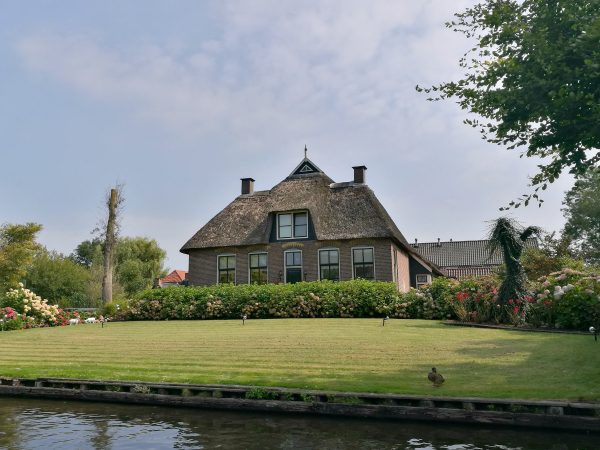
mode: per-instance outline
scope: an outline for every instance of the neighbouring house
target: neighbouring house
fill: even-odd
[[[354,178],[352,182],[336,183],[306,156],[290,175],[270,190],[254,191],[254,178],[242,178],[241,194],[206,224],[180,250],[189,256],[189,284],[194,285],[209,285],[219,283],[292,283],[302,281],[363,279],[393,281],[401,292],[415,286],[416,272],[411,272],[411,266],[417,268],[418,273],[429,280],[442,272],[421,255],[409,244],[365,181],[366,166],[353,166]]]
[[[460,279],[467,277],[489,275],[498,271],[503,264],[503,257],[502,252],[498,250],[490,254],[489,245],[490,240],[446,241],[440,241],[439,238],[437,242],[427,242],[421,243],[416,240],[412,247],[427,260],[432,262],[440,268],[450,277]],[[537,239],[531,238],[525,242],[525,248],[537,248],[538,244]],[[416,280],[418,285],[423,284],[421,280]]]
[[[160,288],[171,286],[185,285],[187,281],[187,272],[182,270],[175,270],[163,278],[159,278],[157,283]]]

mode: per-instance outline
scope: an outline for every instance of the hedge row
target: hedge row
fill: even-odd
[[[148,290],[118,308],[113,303],[105,312],[108,316],[126,320],[238,319],[245,315],[249,318],[364,317],[382,317],[424,319],[457,319],[464,322],[499,323],[504,320],[511,325],[585,330],[591,326],[600,327],[600,275],[565,269],[532,282],[530,295],[511,300],[506,304],[498,304],[497,293],[500,281],[497,277],[479,277],[459,281],[437,277],[430,286],[400,294],[393,283],[358,280],[339,282],[305,282],[294,284],[243,285],[221,285],[205,287],[172,288]]]
[[[143,320],[228,319],[239,318],[245,315],[249,318],[373,317],[418,318],[439,319],[452,317],[451,311],[444,302],[436,303],[431,296],[415,291],[403,294],[398,292],[394,283],[358,280],[339,282],[305,282],[292,284],[240,285],[222,285],[203,287],[171,288],[147,290],[118,310],[113,307],[106,312],[110,315],[127,320]]]

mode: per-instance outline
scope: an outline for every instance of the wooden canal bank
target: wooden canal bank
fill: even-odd
[[[447,422],[452,423],[577,430],[600,432],[600,403],[590,403],[447,397],[425,397],[404,395],[334,392],[232,385],[200,385],[82,380],[47,378],[30,379],[20,378],[0,378],[0,395],[9,396],[154,405],[229,410],[241,410],[265,412],[310,414],[380,419]]]

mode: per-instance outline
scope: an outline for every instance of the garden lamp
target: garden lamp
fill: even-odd
[[[5,320],[4,318],[8,317],[5,315],[3,319],[0,319],[0,323],[2,324],[2,331],[4,331],[4,324]]]
[[[594,340],[597,341],[598,331],[595,327],[591,326],[588,331],[594,335]]]
[[[389,320],[389,316],[385,316],[382,320],[382,326],[385,326],[386,321]]]
[[[245,326],[245,320],[247,319],[247,315],[243,314],[245,315],[242,315],[243,326],[244,324]]]

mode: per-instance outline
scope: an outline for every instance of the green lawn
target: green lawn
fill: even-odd
[[[244,327],[240,321],[185,321],[112,323],[102,329],[98,324],[0,333],[0,376],[41,377],[56,377],[196,383],[247,384],[345,391],[380,392],[427,395],[600,400],[600,346],[591,336],[522,332],[445,326],[434,321],[406,320],[389,320],[384,328],[378,319],[284,319],[280,320],[249,320]],[[433,388],[427,380],[427,373],[434,364],[447,380],[442,388]]]

